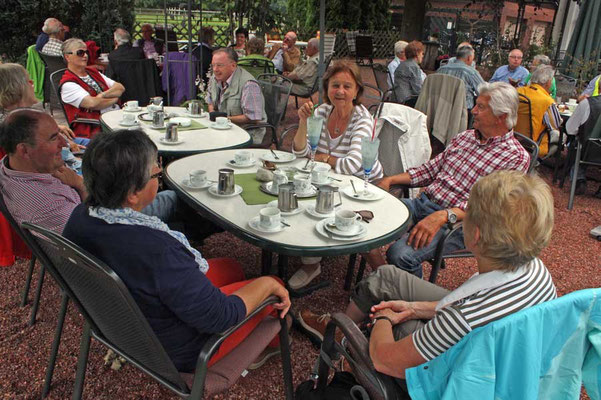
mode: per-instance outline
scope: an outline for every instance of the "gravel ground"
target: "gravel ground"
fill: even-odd
[[[13,266],[0,269],[0,358],[4,360],[0,365],[0,399],[28,399],[39,398],[56,322],[60,299],[59,290],[51,279],[46,279],[37,323],[32,327],[27,327],[30,307],[19,308],[19,296],[25,277],[27,262],[21,261]],[[601,287],[601,274],[596,273],[601,261],[601,243],[589,237],[589,230],[601,223],[601,201],[591,195],[597,188],[598,182],[590,182],[587,195],[577,197],[574,210],[570,212],[566,208],[568,197],[567,189],[552,188],[555,199],[556,221],[551,244],[540,256],[551,272],[560,295],[589,287]],[[131,366],[126,364],[120,371],[113,371],[102,363],[106,349],[93,340],[91,347],[84,391],[85,398],[94,399],[152,399],[175,398],[171,393]],[[49,399],[64,399],[71,396],[82,325],[82,319],[75,309],[70,305],[65,326]],[[345,310],[349,294],[342,289],[348,257],[324,258],[322,278],[332,281],[331,286],[306,297],[292,301],[294,311],[308,307],[317,312],[332,312]],[[219,399],[283,399],[283,390],[279,357],[269,361],[261,368],[240,379],[228,392],[213,398]],[[245,267],[248,277],[258,276],[260,269],[260,250],[227,233],[221,233],[208,238],[200,249],[206,258],[228,256],[239,259]],[[307,379],[319,351],[307,339],[296,331],[291,331],[294,386]],[[449,289],[456,288],[477,270],[473,259],[450,260],[439,275],[438,284]],[[294,100],[290,99],[289,110],[284,126],[295,122]],[[540,167],[539,171],[545,180],[550,183],[549,168]],[[299,259],[291,259],[291,272],[299,263]],[[585,393],[580,398],[588,398]]]

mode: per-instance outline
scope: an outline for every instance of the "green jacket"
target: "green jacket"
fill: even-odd
[[[27,47],[27,56],[26,69],[30,77],[34,83],[34,89],[36,98],[40,101],[44,101],[44,85],[45,69],[45,65],[39,54],[35,48],[35,44]]]

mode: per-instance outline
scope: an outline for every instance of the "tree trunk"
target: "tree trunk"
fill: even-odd
[[[401,37],[405,40],[409,41],[414,40],[421,40],[422,38],[424,21],[425,20],[426,6],[427,1],[423,0],[405,0],[405,3],[401,29]]]

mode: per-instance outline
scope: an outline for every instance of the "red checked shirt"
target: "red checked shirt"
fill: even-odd
[[[456,136],[446,150],[433,159],[417,168],[412,168],[408,170],[411,180],[411,186],[420,187],[427,186],[425,192],[430,200],[445,208],[456,207],[465,210],[471,189],[478,179],[497,170],[515,170],[527,172],[530,160],[530,156],[515,137],[511,131],[502,136],[492,137],[481,143],[479,139],[480,134],[474,130],[468,130]]]

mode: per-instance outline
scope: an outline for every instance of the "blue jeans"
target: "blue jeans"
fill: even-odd
[[[445,226],[438,231],[430,244],[416,250],[407,243],[409,233],[404,234],[400,239],[390,246],[387,252],[387,259],[389,263],[418,277],[422,278],[422,262],[433,259],[438,244],[442,237],[449,231]],[[433,202],[427,197],[424,192],[417,199],[400,199],[409,208],[412,218],[412,224],[414,225],[434,212],[445,209],[443,207]],[[464,248],[463,232],[461,229],[457,231],[446,241],[444,249],[445,254]]]
[[[176,193],[171,190],[165,190],[158,193],[152,203],[145,207],[141,212],[145,214],[151,216],[155,216],[165,223],[166,223],[173,219],[176,212],[178,199]]]
[[[85,138],[77,137],[72,140],[76,143],[76,144],[86,146],[89,144],[90,140],[91,139]]]

